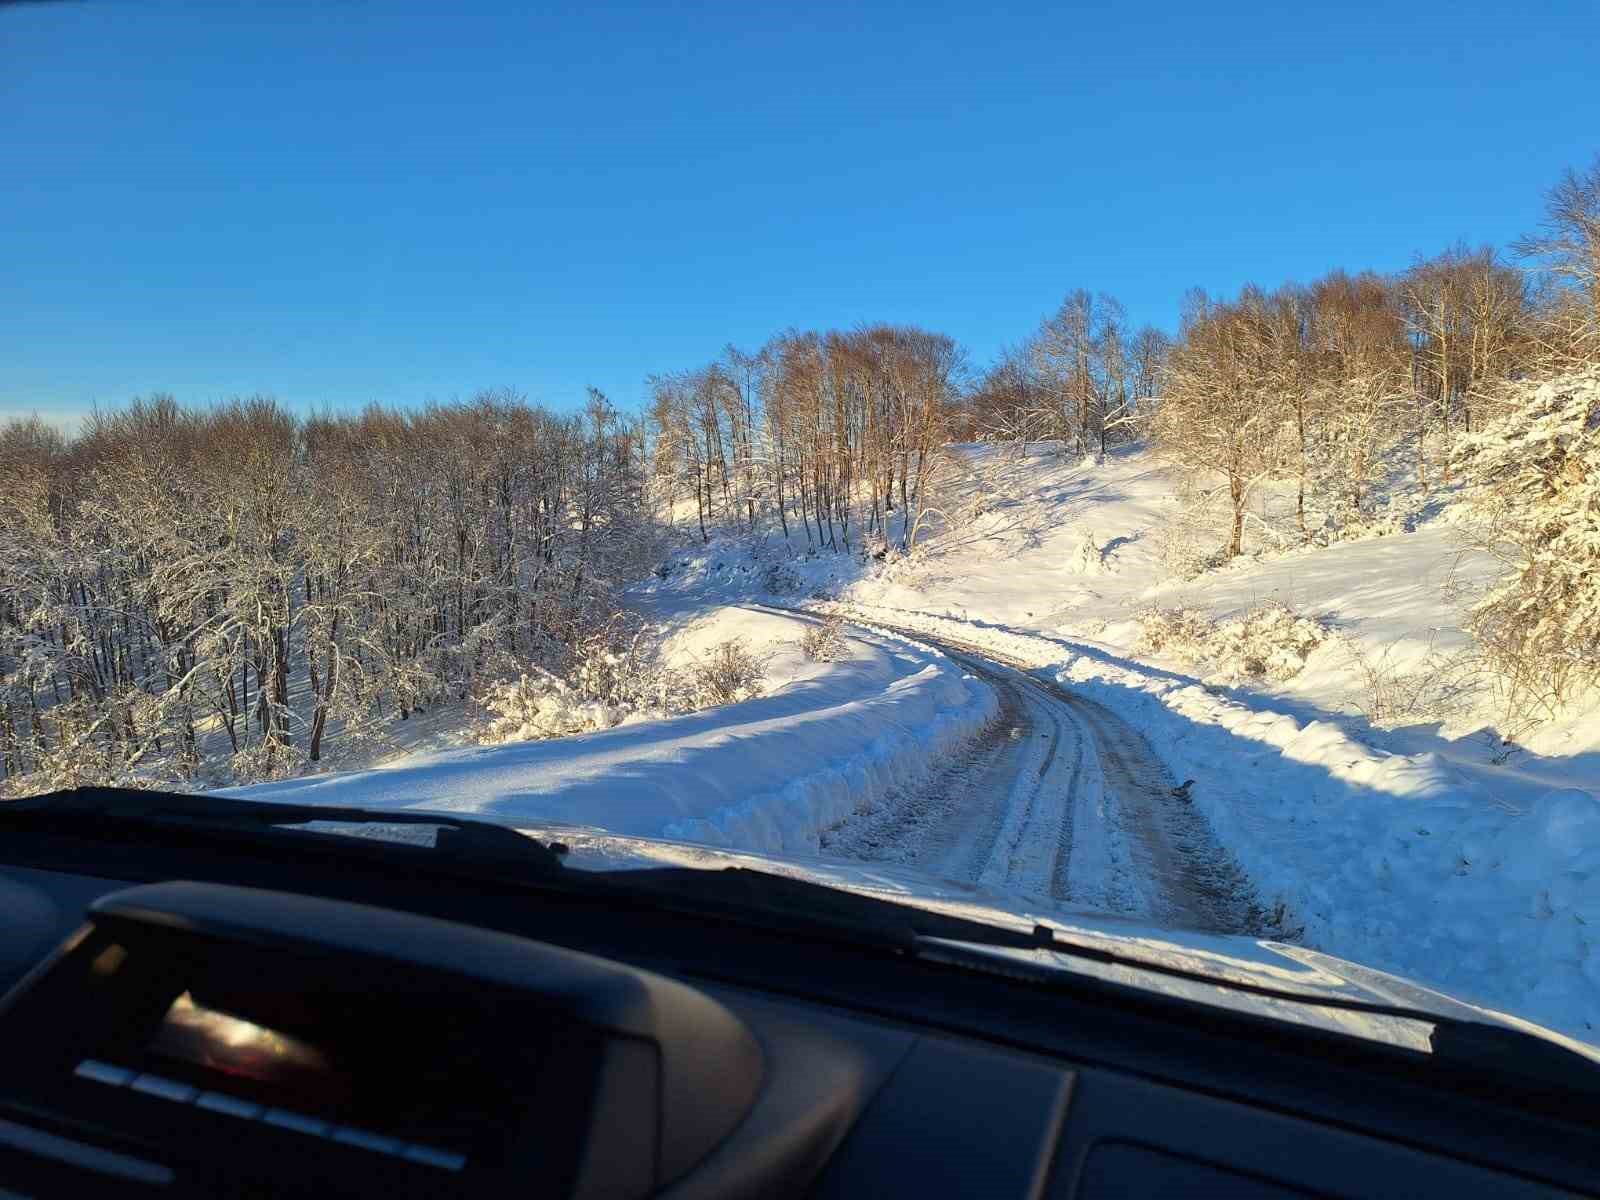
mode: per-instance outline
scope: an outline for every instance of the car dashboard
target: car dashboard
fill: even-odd
[[[387,867],[382,856],[102,840],[60,834],[8,836],[0,853],[0,1190],[20,1196],[353,1195],[632,1197],[861,1196],[1107,1197],[1136,1195],[1333,1196],[1540,1196],[1594,1194],[1597,1115],[1554,1095],[1436,1071],[1426,1060],[1354,1039],[1107,988],[1047,990],[1002,972],[971,971],[660,905]]]

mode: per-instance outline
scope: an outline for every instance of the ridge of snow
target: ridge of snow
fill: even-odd
[[[820,833],[896,786],[914,783],[930,759],[976,734],[996,713],[993,692],[937,652],[888,634],[849,634],[849,658],[800,670],[766,696],[678,717],[632,723],[596,733],[410,756],[375,769],[294,779],[238,789],[233,794],[262,800],[470,813],[507,824],[554,822],[632,835],[681,839],[776,853],[818,851]],[[699,642],[751,629],[754,621],[798,635],[802,618],[726,610],[696,624]],[[794,654],[769,646],[769,658],[776,660]]]

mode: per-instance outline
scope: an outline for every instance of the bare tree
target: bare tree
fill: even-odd
[[[1159,448],[1206,494],[1219,490],[1227,494],[1230,514],[1229,534],[1224,553],[1230,558],[1241,553],[1247,504],[1255,489],[1279,469],[1278,410],[1272,401],[1264,330],[1249,304],[1241,306],[1213,305],[1189,319],[1182,342],[1174,348],[1170,359],[1168,387],[1152,427]],[[1214,489],[1210,483],[1213,478],[1221,481]]]
[[[1370,491],[1382,467],[1385,453],[1397,442],[1403,404],[1410,390],[1409,350],[1402,317],[1392,289],[1378,275],[1368,272],[1353,276],[1337,270],[1309,288],[1307,335],[1313,419],[1309,453],[1314,492],[1343,521],[1358,520],[1366,510]]]
[[[1171,340],[1164,332],[1148,324],[1141,327],[1134,336],[1129,346],[1129,383],[1131,397],[1136,407],[1159,396]]]
[[[1547,194],[1546,215],[1539,231],[1515,244],[1518,252],[1542,263],[1545,269],[1586,298],[1592,328],[1600,329],[1600,154],[1586,171],[1569,170]]]

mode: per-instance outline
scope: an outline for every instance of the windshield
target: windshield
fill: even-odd
[[[1145,18],[1072,12],[694,12],[298,5],[219,11],[164,5],[1,5],[0,273],[12,302],[0,330],[0,787],[8,799],[94,784],[357,810],[439,810],[561,840],[571,865],[740,866],[1096,935],[1230,972],[1463,1000],[1600,1043],[1600,160],[1582,8],[1519,25],[1488,80],[1429,22],[1415,44],[1339,11],[1273,25],[1185,8]],[[360,815],[310,827],[427,843],[427,826],[375,829]],[[1363,74],[1332,90],[1316,81],[1357,61]],[[490,845],[444,822],[461,854]]]

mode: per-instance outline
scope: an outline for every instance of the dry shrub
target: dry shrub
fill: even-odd
[[[1196,608],[1182,607],[1165,609],[1152,608],[1139,614],[1138,618],[1141,630],[1140,653],[1161,653],[1195,662],[1199,650],[1213,629],[1214,621],[1210,614]]]
[[[1256,605],[1239,615],[1220,620],[1196,608],[1152,609],[1140,614],[1141,652],[1164,654],[1189,664],[1205,664],[1223,678],[1263,678],[1275,681],[1287,680],[1300,672],[1308,656],[1330,635],[1326,626],[1276,600]]]
[[[1482,656],[1470,649],[1447,653],[1435,648],[1431,634],[1423,653],[1404,662],[1400,642],[1393,642],[1373,654],[1352,641],[1348,643],[1353,663],[1361,679],[1361,691],[1351,699],[1372,725],[1385,728],[1434,721],[1447,721],[1469,710],[1485,684]]]
[[[704,700],[702,707],[732,703],[762,695],[764,673],[761,661],[743,638],[736,637],[720,643],[699,659],[690,670],[697,694]]]
[[[475,736],[483,744],[551,738],[604,730],[627,720],[672,716],[752,698],[763,693],[762,659],[738,638],[717,645],[686,670],[662,665],[654,656],[660,631],[651,625],[627,630],[614,623],[577,644],[562,675],[535,667],[520,673],[516,678],[487,684],[478,695],[485,717]]]
[[[776,562],[767,567],[764,572],[762,581],[764,589],[770,594],[778,596],[791,596],[799,593],[805,587],[805,582],[801,575],[785,562]]]
[[[842,617],[830,616],[817,623],[808,625],[800,640],[800,647],[806,658],[819,662],[834,662],[845,656],[846,650]]]

